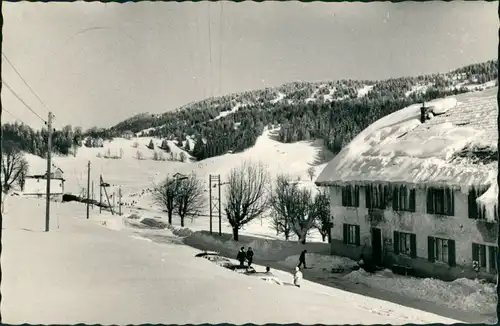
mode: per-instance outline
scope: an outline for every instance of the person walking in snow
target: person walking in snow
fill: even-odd
[[[241,248],[237,255],[236,259],[240,262],[240,266],[244,266],[244,262],[246,258],[246,254],[244,250],[244,247],[241,247]]]
[[[305,256],[307,252],[307,250],[303,250],[300,255],[299,257],[299,261],[298,268],[300,268],[303,264],[304,269],[307,269],[306,265]]]
[[[254,252],[253,251],[251,247],[248,247],[248,249],[246,253],[246,258],[248,261],[248,266],[250,267],[253,261]]]
[[[300,288],[301,283],[303,276],[302,272],[301,272],[299,267],[296,267],[295,269],[294,280],[294,284],[295,286]]]

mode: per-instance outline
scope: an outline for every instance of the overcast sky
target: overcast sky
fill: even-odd
[[[161,113],[209,96],[273,86],[297,80],[374,79],[447,71],[465,65],[497,58],[498,34],[497,2],[429,2],[379,3],[308,3],[292,2],[196,3],[152,2],[117,4],[89,3],[4,3],[3,51],[34,90],[56,116],[55,125],[109,126],[140,112]],[[4,59],[1,67],[3,79],[40,115],[47,116],[47,111],[30,92]],[[39,127],[42,123],[31,113],[4,86],[1,99],[5,108],[26,123]],[[3,121],[13,120],[10,114],[4,112]]]

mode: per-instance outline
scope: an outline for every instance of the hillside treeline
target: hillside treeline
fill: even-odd
[[[310,83],[306,82],[295,82],[276,87],[228,95],[188,104],[175,111],[162,114],[139,114],[108,129],[100,128],[92,128],[82,133],[81,129],[68,126],[53,134],[54,150],[62,154],[70,154],[72,146],[80,146],[83,137],[110,139],[137,132],[150,128],[156,128],[143,135],[171,140],[184,141],[188,136],[194,137],[195,146],[189,150],[194,157],[199,160],[232,152],[242,151],[253,146],[265,127],[282,126],[275,136],[278,141],[289,143],[305,140],[324,139],[328,149],[336,153],[364,128],[384,116],[412,104],[469,91],[461,85],[469,83],[477,84],[496,79],[498,74],[497,60],[460,68],[447,74],[437,74],[414,77],[395,78],[382,81],[366,81],[346,80]],[[22,149],[37,155],[43,155],[46,150],[46,130],[34,131],[26,126],[17,124],[7,125],[2,126],[6,136],[18,141]],[[362,97],[358,97],[358,90],[367,85],[375,85]],[[239,108],[232,114],[217,118],[221,112],[228,111],[235,107]],[[416,86],[428,85],[422,90],[415,90]],[[283,99],[275,104],[273,100],[278,98]]]

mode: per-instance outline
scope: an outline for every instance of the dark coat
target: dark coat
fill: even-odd
[[[246,254],[245,252],[240,250],[237,255],[237,257],[236,257],[238,261],[244,261],[246,258]]]
[[[302,251],[299,257],[299,261],[305,261],[305,257],[306,251]]]
[[[252,250],[248,250],[246,253],[246,258],[249,259],[253,259],[254,253]]]

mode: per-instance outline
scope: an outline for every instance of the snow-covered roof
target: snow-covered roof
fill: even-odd
[[[456,159],[456,154],[469,148],[481,148],[493,152],[497,150],[497,141],[498,137],[496,121],[497,113],[497,86],[480,92],[467,93],[427,102],[424,106],[437,114],[421,124],[420,119],[422,103],[412,105],[380,119],[361,132],[325,167],[316,180],[318,186],[338,185],[346,183],[366,183],[387,182],[408,184],[418,186],[444,185],[463,189],[472,186],[488,186],[496,179],[497,162],[478,163],[466,157]]]

